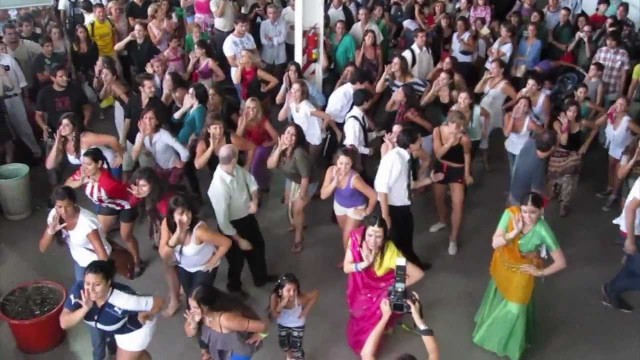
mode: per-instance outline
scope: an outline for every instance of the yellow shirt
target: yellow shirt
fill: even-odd
[[[99,51],[99,56],[110,56],[115,54],[114,45],[114,30],[112,24],[107,20],[101,23],[97,20],[94,20],[94,22],[89,24],[88,26],[91,36],[96,43]]]
[[[639,64],[635,66],[632,73],[632,80],[640,80],[640,64]]]

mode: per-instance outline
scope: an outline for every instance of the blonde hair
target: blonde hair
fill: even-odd
[[[148,7],[147,16],[153,19],[158,12],[159,11],[159,7],[158,3],[153,3]]]
[[[257,112],[256,110],[256,115],[254,119],[244,119],[247,121],[251,123],[257,122],[261,121],[264,116],[264,111],[263,113],[262,105],[259,100],[255,97],[251,97],[245,101],[245,107],[250,103],[254,104],[256,106]]]
[[[464,127],[466,124],[466,118],[462,112],[458,110],[452,110],[448,112],[447,117],[446,123],[448,124],[452,124],[462,126]]]

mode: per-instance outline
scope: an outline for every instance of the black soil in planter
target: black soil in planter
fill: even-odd
[[[35,284],[25,287],[21,287],[13,290],[4,296],[0,305],[0,310],[6,317],[16,320],[30,320],[47,314],[53,311],[62,301],[63,294],[56,288],[52,286],[44,284]]]

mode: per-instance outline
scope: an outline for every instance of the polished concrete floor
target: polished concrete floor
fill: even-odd
[[[613,242],[617,229],[610,223],[618,211],[601,212],[602,201],[593,196],[603,183],[604,156],[596,150],[588,155],[583,177],[570,216],[565,219],[559,219],[557,205],[552,204],[545,213],[566,254],[568,269],[537,283],[535,295],[539,341],[525,354],[525,359],[563,360],[568,359],[598,360],[603,359],[640,360],[640,312],[625,314],[603,306],[600,301],[600,284],[611,277],[620,266],[621,251]],[[488,280],[488,266],[491,254],[491,237],[503,209],[506,186],[505,159],[496,155],[494,171],[486,174],[469,190],[459,252],[455,257],[447,254],[447,231],[430,234],[427,229],[436,219],[432,196],[429,192],[416,198],[414,208],[416,227],[414,241],[419,255],[433,264],[433,268],[415,288],[422,298],[426,323],[436,331],[443,360],[481,360],[498,358],[472,344],[473,319]],[[356,358],[345,342],[347,315],[345,296],[346,275],[334,266],[342,256],[337,226],[330,222],[330,201],[315,200],[310,204],[304,252],[296,256],[288,252],[293,236],[286,232],[286,212],[280,201],[281,187],[275,185],[258,216],[267,244],[267,264],[273,273],[294,272],[299,276],[305,289],[317,288],[320,292],[320,300],[308,319],[304,346],[309,359],[328,359],[347,360]],[[39,253],[37,244],[45,225],[46,211],[41,205],[28,220],[16,222],[0,219],[0,295],[20,282],[36,279],[47,279],[70,285],[73,278],[71,259],[67,249],[55,246],[45,254]],[[149,349],[155,360],[200,359],[196,343],[184,336],[182,310],[172,318],[161,318]],[[90,359],[90,340],[86,327],[81,325],[70,331],[64,343],[49,353],[23,356],[16,348],[7,324],[0,322],[0,359]],[[143,256],[151,264],[144,275],[131,283],[141,293],[166,295],[166,287],[159,260],[146,236],[146,225],[138,225],[136,231]],[[419,338],[399,329],[385,339],[380,359],[393,359],[395,354],[410,352],[420,358],[427,358]],[[261,311],[267,306],[270,290],[253,288],[245,272],[246,289],[250,294],[250,304]],[[276,336],[269,336],[254,359],[285,359],[278,347]],[[33,204],[43,204],[45,184],[42,167],[32,171]],[[227,267],[224,261],[215,285],[224,287]],[[640,295],[628,294],[628,299],[640,309]]]

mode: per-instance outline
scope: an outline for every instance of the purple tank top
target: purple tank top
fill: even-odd
[[[367,199],[363,193],[354,188],[352,182],[354,177],[356,173],[352,170],[347,181],[347,184],[344,188],[336,187],[334,200],[341,206],[348,209],[363,206],[367,204]]]

